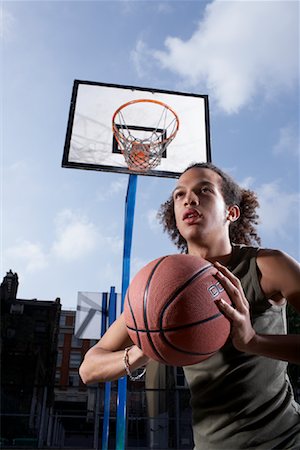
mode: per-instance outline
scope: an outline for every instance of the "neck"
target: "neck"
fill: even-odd
[[[227,264],[231,256],[232,250],[232,246],[229,240],[224,242],[216,242],[210,246],[201,245],[192,243],[188,245],[188,254],[201,257],[211,262],[219,261],[222,264]]]

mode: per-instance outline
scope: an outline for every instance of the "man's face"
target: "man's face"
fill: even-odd
[[[228,225],[226,219],[226,207],[221,190],[221,184],[222,180],[220,176],[212,170],[205,168],[191,168],[180,177],[173,193],[175,220],[178,230],[188,244],[193,243],[207,245],[214,241],[222,238],[228,236]]]

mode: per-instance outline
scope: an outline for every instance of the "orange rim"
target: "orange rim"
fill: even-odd
[[[145,102],[157,104],[164,107],[170,111],[171,111],[174,116],[176,120],[176,125],[175,129],[171,135],[167,138],[162,141],[160,141],[160,144],[164,144],[169,141],[173,140],[179,128],[179,119],[177,114],[171,107],[164,103],[160,101],[151,99],[136,99],[138,100],[133,100],[126,103],[120,106],[115,112],[112,118],[112,124],[113,132],[116,138],[119,145],[121,146],[123,144],[119,141],[118,137],[119,135],[119,131],[118,129],[115,125],[115,119],[118,113],[123,109],[128,106],[133,104]]]

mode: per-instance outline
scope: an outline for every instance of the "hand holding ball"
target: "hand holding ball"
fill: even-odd
[[[124,313],[125,321],[130,338],[147,356],[164,364],[179,366],[190,365],[203,361],[213,355],[225,344],[230,332],[230,322],[217,308],[215,301],[221,298],[231,304],[230,300],[222,286],[214,276],[217,270],[210,262],[196,256],[178,254],[159,258],[149,263],[136,274],[127,290],[124,307]]]

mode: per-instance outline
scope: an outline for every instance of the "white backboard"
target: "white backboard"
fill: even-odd
[[[133,100],[148,99],[156,100],[166,104],[175,111],[179,119],[179,128],[175,138],[167,148],[159,166],[146,172],[140,172],[134,171],[135,174],[177,178],[187,166],[193,163],[211,161],[208,101],[208,96],[195,94],[170,91],[75,80],[73,89],[62,166],[64,167],[124,173],[133,173],[128,169],[123,155],[113,135],[112,128],[112,118],[116,110],[122,105]],[[136,116],[132,115],[130,126],[138,129],[158,126],[159,117],[144,103],[142,111],[136,108]]]
[[[100,339],[101,333],[102,316],[104,315],[105,317],[107,328],[108,326],[108,315],[109,293],[88,292],[78,292],[77,306],[76,310],[75,327],[75,336],[80,339]],[[116,318],[121,314],[121,294],[116,294]],[[107,297],[107,309],[104,311],[102,310],[103,298],[105,294]]]

